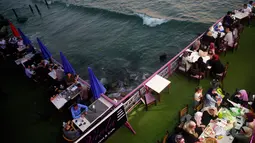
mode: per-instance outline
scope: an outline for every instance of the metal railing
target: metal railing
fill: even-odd
[[[141,102],[141,98],[144,94],[146,90],[145,88],[145,84],[152,78],[157,74],[168,79],[178,66],[178,61],[183,53],[188,49],[192,47],[196,40],[200,39],[204,34],[204,32],[180,52],[169,61],[163,66],[153,74],[137,87],[128,94],[123,98],[116,103],[117,102],[111,101],[111,103],[112,103],[116,106],[120,104],[121,103],[123,103],[126,111],[129,112],[133,110],[135,106],[139,104]],[[215,26],[218,22],[222,21],[223,17],[222,17],[216,22],[211,26]]]

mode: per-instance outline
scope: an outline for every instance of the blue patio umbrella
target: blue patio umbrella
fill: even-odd
[[[74,75],[76,72],[75,71],[67,59],[63,54],[64,53],[60,52],[61,62],[62,60],[62,65],[64,69],[65,74],[70,73]]]
[[[52,56],[47,47],[41,42],[39,38],[37,38],[37,41],[42,53],[44,59],[48,59],[52,57]]]
[[[21,29],[18,28],[18,30],[20,34],[24,44],[25,45],[30,47],[27,49],[27,52],[34,52],[35,51],[31,41],[29,39],[21,30]]]
[[[32,44],[28,37],[22,32],[20,28],[18,28],[18,30],[20,34],[23,41],[24,45],[31,45]]]
[[[94,74],[91,68],[89,67],[88,66],[89,77],[91,88],[91,90],[93,94],[94,99],[96,99],[100,98],[101,94],[103,94],[107,91],[106,90],[105,88],[102,84],[97,78]]]

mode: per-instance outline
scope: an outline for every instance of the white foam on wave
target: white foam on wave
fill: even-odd
[[[123,13],[117,10],[117,11],[112,10],[115,12],[120,13],[126,15],[134,15],[134,14],[138,16],[143,19],[143,24],[148,26],[150,27],[154,27],[162,24],[167,22],[169,20],[168,17],[161,16],[159,13],[152,11],[148,9],[137,10],[129,9],[130,13],[129,14],[124,12]],[[94,8],[103,9],[105,8],[99,7],[98,7],[92,3],[84,3],[84,0],[47,0],[50,1],[57,1],[65,3],[68,8],[70,5],[81,6]],[[106,8],[105,10],[111,11],[110,10]]]
[[[143,24],[151,27],[156,27],[154,26],[160,25],[167,22],[169,20],[165,19],[151,17],[145,14],[141,13],[137,13],[135,14],[143,19]]]

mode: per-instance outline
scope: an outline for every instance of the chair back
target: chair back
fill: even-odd
[[[182,62],[182,58],[183,58],[182,56],[178,62],[178,69],[181,71],[186,73],[187,72],[186,68],[187,70],[187,65],[186,64]]]
[[[68,142],[74,142],[75,140],[76,139],[73,140],[69,139],[66,137],[65,136],[63,133],[63,138]]]
[[[203,102],[201,103],[195,107],[195,111],[200,111],[203,107]]]
[[[180,110],[179,115],[179,120],[181,121],[184,116],[188,114],[188,105],[187,105],[182,109]]]
[[[223,78],[226,76],[229,65],[229,62],[227,62],[225,66],[225,70],[223,76]]]

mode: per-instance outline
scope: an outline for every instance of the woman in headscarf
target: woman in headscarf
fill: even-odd
[[[213,120],[217,119],[218,115],[217,117],[217,109],[214,107],[209,107],[208,109],[203,112],[202,119],[201,121],[203,125],[208,125],[209,124],[211,120]]]
[[[198,111],[199,112],[196,112],[194,116],[194,120],[193,120],[196,124],[196,129],[195,129],[198,134],[200,135],[203,131],[206,126],[202,124],[202,119],[203,113]]]
[[[193,121],[188,121],[184,124],[183,128],[184,132],[183,131],[183,136],[185,140],[185,143],[194,143],[199,141],[198,137],[199,137],[197,132],[195,131],[196,127],[196,123]]]
[[[234,96],[240,100],[238,101],[242,106],[247,107],[248,106],[248,102],[249,100],[248,95],[246,91],[247,90],[241,89],[243,90],[239,90],[237,94]]]

